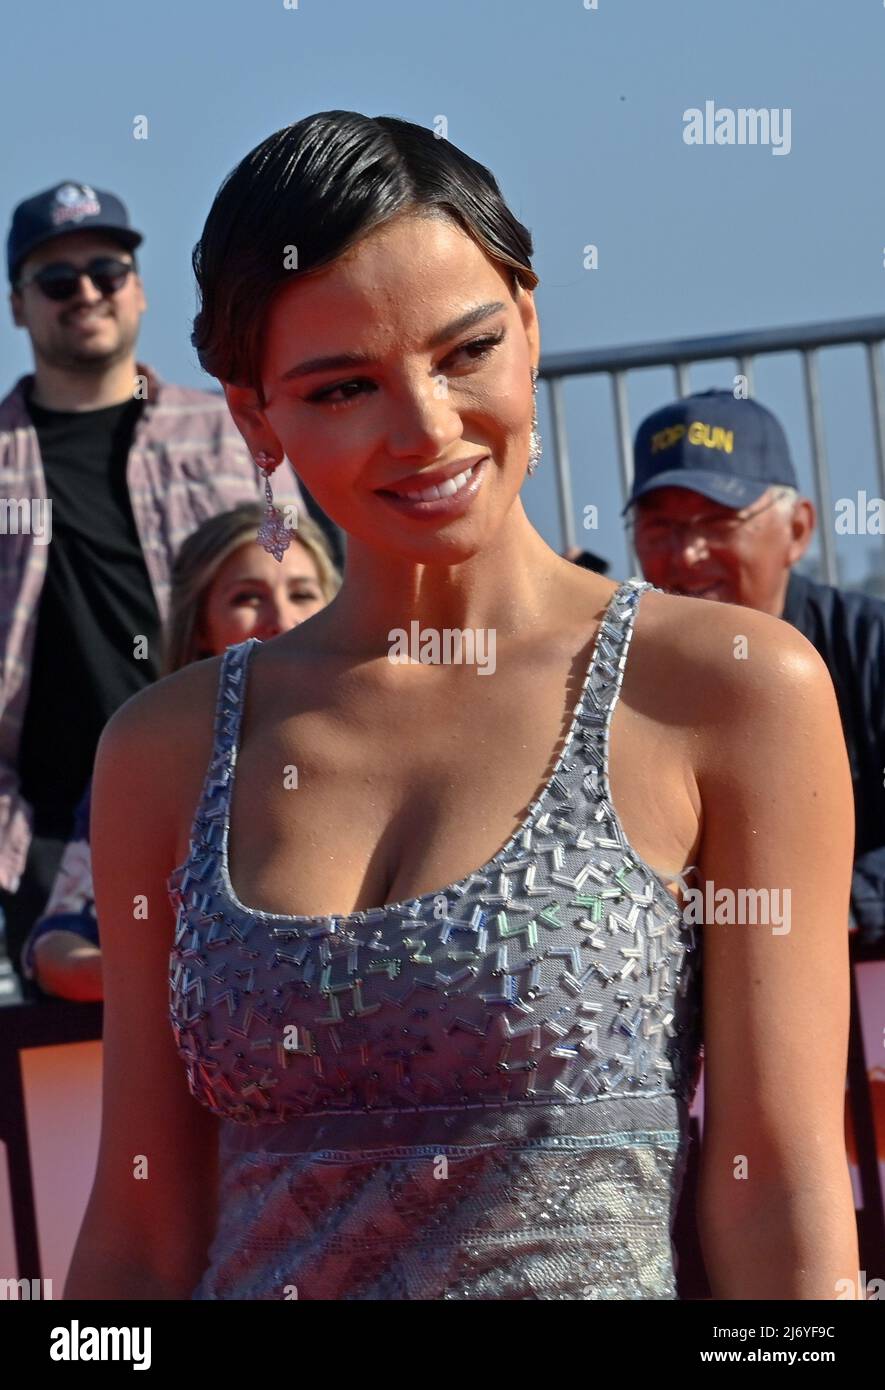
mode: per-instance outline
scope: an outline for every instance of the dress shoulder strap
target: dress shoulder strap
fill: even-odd
[[[235,764],[243,713],[249,660],[259,640],[255,638],[250,638],[225,649],[220,668],[215,714],[212,755],[206,778],[203,798],[204,810],[214,816],[219,814],[226,815],[229,808],[231,780]]]
[[[167,887],[175,899],[188,877],[196,872],[200,877],[206,870],[202,866],[195,871],[194,856],[221,847],[229,816],[232,779],[239,739],[249,658],[259,639],[250,638],[225,650],[221,661],[215,711],[212,753],[192,822],[189,852],[185,862],[173,870],[167,880]]]
[[[654,587],[651,583],[632,577],[620,585],[614,594],[599,629],[589,683],[590,707],[599,713],[606,712],[610,718],[618,698],[628,651],[633,632],[639,600],[643,592]]]
[[[637,578],[631,578],[623,583],[615,593],[600,627],[582,710],[582,734],[585,750],[597,770],[606,799],[610,801],[609,774],[609,738],[611,722],[618,700],[641,595],[656,586]]]

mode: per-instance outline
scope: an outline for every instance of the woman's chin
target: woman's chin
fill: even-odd
[[[399,522],[379,524],[377,518],[372,518],[372,524],[355,525],[352,517],[344,528],[349,547],[360,546],[372,551],[417,564],[458,564],[470,559],[489,544],[493,533],[484,520],[464,517],[452,522],[431,527],[425,523],[420,528]]]
[[[475,537],[445,535],[441,534],[432,538],[425,538],[422,543],[403,544],[403,537],[396,541],[391,541],[387,549],[388,553],[395,554],[403,560],[418,564],[456,565],[468,561],[478,554],[483,548],[481,541]]]

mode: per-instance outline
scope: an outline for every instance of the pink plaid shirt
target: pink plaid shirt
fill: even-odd
[[[135,429],[127,465],[127,480],[135,522],[161,621],[168,617],[170,565],[182,541],[203,521],[244,501],[263,500],[263,482],[221,396],[165,383],[146,365],[139,363],[136,371],[146,380],[145,404]],[[33,378],[26,374],[0,404],[0,826],[0,886],[13,893],[18,889],[32,836],[32,809],[20,794],[17,760],[22,725],[27,704],[38,607],[47,566],[47,545],[36,542],[20,518],[29,515],[30,502],[47,497],[37,434],[26,407],[26,391]],[[273,475],[274,500],[280,504],[293,503],[301,515],[307,512],[292,466],[286,460]]]

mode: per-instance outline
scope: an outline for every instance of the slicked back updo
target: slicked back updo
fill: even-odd
[[[373,230],[410,209],[450,217],[494,260],[511,270],[511,288],[534,289],[539,279],[531,267],[532,235],[509,211],[492,172],[429,129],[391,116],[369,117],[356,112],[333,110],[312,115],[267,137],[228,174],[217,193],[191,259],[198,286],[198,306],[191,339],[203,368],[221,382],[253,388],[264,405],[260,373],[263,330],[271,300],[282,285],[332,262]]]

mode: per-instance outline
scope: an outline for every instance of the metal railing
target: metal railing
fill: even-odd
[[[611,384],[623,502],[627,500],[633,477],[632,440],[627,391],[628,372],[641,368],[672,368],[676,396],[690,395],[689,370],[694,363],[730,359],[736,362],[738,372],[747,379],[748,394],[753,395],[753,368],[756,357],[794,352],[800,355],[818,514],[821,519],[832,514],[817,353],[820,348],[863,345],[866,349],[876,461],[881,496],[885,497],[885,396],[879,344],[885,339],[885,315],[831,322],[664,341],[629,346],[548,354],[540,359],[539,374],[547,383],[557,486],[562,549],[577,544],[566,420],[562,384],[569,377],[608,374]],[[824,524],[818,527],[824,580],[836,586],[839,581],[839,568],[832,528]],[[636,557],[627,538],[629,559],[635,567]]]
[[[732,359],[747,382],[747,393],[752,396],[755,358],[792,352],[800,356],[818,518],[833,516],[817,353],[820,349],[845,346],[864,346],[866,354],[875,457],[880,496],[885,497],[885,402],[880,346],[885,339],[885,315],[833,322],[655,342],[622,347],[549,354],[541,358],[538,374],[547,384],[557,487],[562,550],[577,543],[563,384],[568,377],[610,376],[622,499],[625,504],[633,482],[632,434],[628,401],[628,374],[635,370],[668,367],[672,370],[676,397],[691,395],[689,377],[692,364]],[[848,1099],[856,1143],[862,1203],[858,1216],[861,1250],[879,1272],[885,1253],[885,1201],[879,1174],[874,1108],[861,1027],[854,970],[863,962],[885,959],[885,947],[865,948],[851,940],[851,1019],[848,1076]],[[683,1195],[682,1239],[685,1243],[682,1281],[685,1297],[705,1297],[705,1278],[693,1228],[696,1174],[690,1167]],[[820,538],[823,579],[838,587],[840,576],[833,527],[821,523],[816,530]],[[641,572],[629,535],[624,535],[632,574]]]

